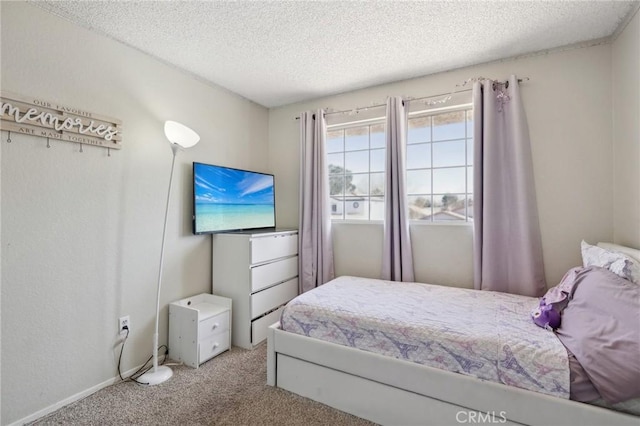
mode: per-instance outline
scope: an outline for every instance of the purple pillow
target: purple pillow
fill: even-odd
[[[640,397],[640,286],[620,277],[606,269],[597,267],[588,267],[577,272],[575,279],[575,288],[570,302],[562,313],[562,325],[555,333],[568,350],[573,353],[595,387],[606,402],[613,404],[635,398]]]

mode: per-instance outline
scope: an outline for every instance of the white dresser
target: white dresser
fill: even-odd
[[[232,299],[208,294],[201,294],[169,304],[169,358],[182,362],[186,365],[196,368],[204,362],[231,348],[231,329]]]
[[[249,349],[265,340],[268,326],[280,320],[281,307],[298,294],[298,230],[283,230],[262,232],[256,231],[216,234],[212,235],[212,293],[233,299],[232,341],[234,345]]]

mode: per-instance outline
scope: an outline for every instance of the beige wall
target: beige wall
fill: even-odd
[[[163,133],[163,121],[169,119],[183,122],[199,132],[201,140],[197,146],[178,155],[170,211],[161,302],[160,343],[167,343],[168,302],[211,290],[210,237],[191,235],[191,161],[199,161],[266,171],[268,110],[222,89],[203,84],[188,75],[125,46],[74,25],[23,2],[1,2],[2,90],[38,97],[121,119],[124,132],[123,149],[108,156],[105,149],[87,146],[79,154],[77,144],[51,141],[52,148],[46,149],[46,140],[12,133],[12,144],[6,143],[7,132],[2,132],[1,150],[2,344],[2,425],[42,412],[48,407],[116,377],[117,317],[130,314],[132,330],[123,358],[123,371],[143,363],[151,354],[158,266],[172,151]]]
[[[388,94],[418,97],[446,93],[467,78],[481,76],[502,79],[513,73],[531,79],[521,85],[530,130],[545,263],[548,283],[556,284],[569,267],[580,264],[579,242],[583,239],[593,243],[613,238],[612,183],[611,44],[562,51],[478,66],[366,89],[269,110],[269,141],[270,165],[277,178],[278,223],[283,226],[296,226],[298,210],[298,125],[295,118],[300,111],[326,107],[342,110],[382,103]],[[412,232],[417,281],[472,287],[472,232],[468,225],[413,225]],[[337,273],[377,277],[381,267],[382,225],[341,224],[335,227],[334,240]]]
[[[614,241],[620,244],[640,248],[640,12],[637,11],[634,17],[613,44],[613,70],[612,74],[613,94],[613,170]]]

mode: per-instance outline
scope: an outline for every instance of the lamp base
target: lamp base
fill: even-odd
[[[167,380],[172,377],[173,373],[170,367],[164,366],[160,366],[154,371],[153,369],[145,373],[136,379],[138,383],[145,384],[151,386],[163,383]]]

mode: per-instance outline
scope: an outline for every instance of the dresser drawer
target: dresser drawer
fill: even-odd
[[[283,234],[281,235],[272,235],[257,237],[253,237],[251,240],[251,263],[254,264],[288,256],[294,255],[298,253],[298,234]]]
[[[271,313],[253,321],[251,325],[251,341],[252,345],[256,345],[266,339],[267,335],[268,327],[273,324],[279,321],[284,307],[281,308]]]
[[[254,292],[258,291],[273,284],[287,280],[297,276],[298,274],[298,256],[288,258],[251,268],[251,291]]]
[[[211,358],[228,349],[229,349],[229,331],[227,330],[226,332],[216,335],[208,339],[200,341],[199,346],[199,364]]]
[[[298,279],[297,277],[283,283],[251,295],[251,318],[253,319],[287,302],[298,295]]]
[[[229,331],[229,312],[227,311],[212,317],[205,320],[200,321],[198,325],[198,340],[202,341],[212,336],[220,333]]]

